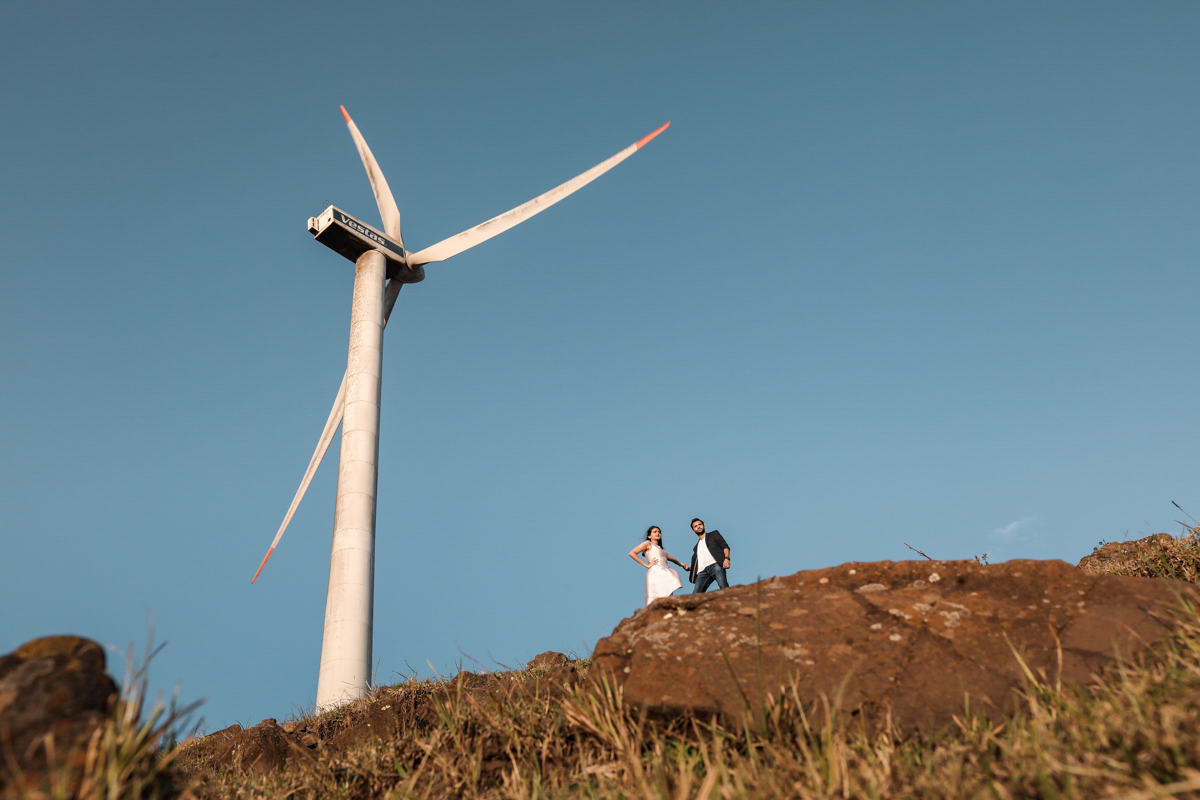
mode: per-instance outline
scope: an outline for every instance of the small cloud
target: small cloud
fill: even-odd
[[[992,535],[999,538],[1008,539],[1012,538],[1017,532],[1037,519],[1036,516],[1031,516],[1010,523],[1002,527],[993,530]]]

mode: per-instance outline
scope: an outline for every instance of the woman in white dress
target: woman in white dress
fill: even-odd
[[[682,586],[679,574],[668,566],[666,562],[674,562],[686,571],[689,567],[668,554],[662,547],[662,535],[659,526],[651,526],[647,531],[645,540],[630,551],[629,556],[647,569],[646,580],[646,606],[656,599],[669,596]],[[646,554],[646,562],[639,558],[639,554]]]

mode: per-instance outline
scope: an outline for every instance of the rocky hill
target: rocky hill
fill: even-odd
[[[548,652],[513,674],[460,674],[452,682],[413,682],[387,687],[331,713],[216,732],[178,747],[169,746],[171,719],[131,720],[91,662],[87,640],[37,640],[0,660],[0,735],[9,742],[1,786],[8,797],[55,791],[61,796],[318,797],[658,797],[767,796],[1088,797],[1120,791],[1129,797],[1200,796],[1200,629],[1194,568],[1200,561],[1195,537],[1157,537],[1102,547],[1075,567],[1058,561],[860,563],[799,573],[705,595],[665,598],[623,620],[584,662]]]

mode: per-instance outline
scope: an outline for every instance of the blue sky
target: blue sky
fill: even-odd
[[[670,130],[612,172],[537,218],[440,266],[403,293],[386,334],[374,642],[378,677],[520,663],[547,649],[584,653],[642,602],[643,571],[625,555],[649,524],[662,525],[667,550],[683,559],[693,543],[686,522],[699,515],[732,543],[734,583],[844,562],[915,558],[905,542],[939,558],[1081,558],[1099,541],[1179,529],[1173,500],[1199,516],[1196,334],[1200,6],[1179,3],[561,4],[157,4],[8,2],[0,44],[0,208],[8,227],[0,262],[0,413],[6,421],[0,472],[0,653],[36,636],[72,632],[121,647],[145,637],[148,608],[168,646],[152,668],[155,682],[206,702],[207,729],[286,715],[314,701],[332,523],[336,445],[258,584],[249,582],[297,486],[345,369],[353,265],[311,240],[304,223],[329,203],[377,223],[372,195],[337,106],[348,107],[387,175],[402,212],[406,243],[417,250],[504,211],[591,167],[670,119]]]

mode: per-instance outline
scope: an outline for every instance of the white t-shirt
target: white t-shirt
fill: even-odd
[[[697,572],[703,571],[707,566],[717,563],[709,550],[705,537],[699,540],[697,547]]]

